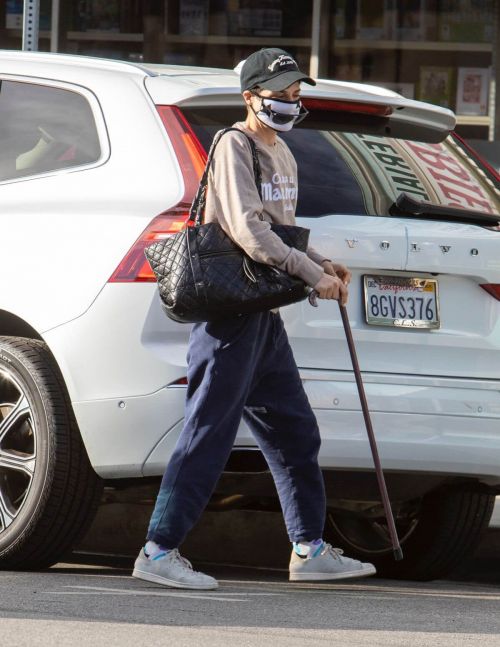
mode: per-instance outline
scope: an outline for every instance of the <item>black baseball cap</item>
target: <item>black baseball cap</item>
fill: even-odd
[[[311,85],[316,85],[315,81],[307,75],[300,71],[297,63],[289,53],[279,48],[265,48],[251,54],[244,62],[241,68],[240,77],[241,88],[242,92],[256,87],[276,91],[281,91],[288,87],[297,81],[303,81]]]

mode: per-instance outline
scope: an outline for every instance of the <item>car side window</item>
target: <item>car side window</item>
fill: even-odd
[[[32,83],[1,80],[0,85],[0,182],[95,162],[100,156],[99,140],[91,108],[85,97],[78,93],[64,89]]]

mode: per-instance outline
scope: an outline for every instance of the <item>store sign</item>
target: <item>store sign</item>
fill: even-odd
[[[415,160],[422,168],[425,174],[433,180],[432,184],[437,194],[440,203],[447,206],[452,206],[472,209],[489,213],[497,213],[490,199],[478,181],[464,164],[460,164],[450,153],[444,144],[431,144],[411,142],[407,141],[406,145],[415,156]]]
[[[380,137],[365,135],[358,135],[359,140],[361,140],[370,153],[377,161],[377,167],[382,169],[396,195],[402,193],[406,193],[414,197],[420,201],[430,199],[425,187],[420,179],[401,154],[393,145],[386,140]]]

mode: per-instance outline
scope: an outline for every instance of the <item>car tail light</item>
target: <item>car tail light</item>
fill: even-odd
[[[323,99],[305,98],[301,101],[308,110],[316,110],[346,112],[386,117],[390,116],[393,111],[392,106],[351,101],[329,100]]]
[[[169,387],[183,387],[188,385],[188,382],[187,377],[182,377],[172,382],[167,385]]]
[[[500,301],[500,284],[480,284],[481,289],[482,288],[492,296],[496,299]]]
[[[156,280],[151,268],[144,255],[144,249],[150,244],[182,230],[186,225],[192,200],[195,194],[206,163],[207,154],[179,108],[172,106],[157,106],[159,115],[172,143],[182,174],[185,188],[184,195],[179,203],[174,207],[160,214],[153,219],[125,256],[112,275],[108,282],[152,282]]]

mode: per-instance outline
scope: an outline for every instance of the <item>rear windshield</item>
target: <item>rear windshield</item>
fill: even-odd
[[[414,199],[439,205],[465,208],[470,210],[500,215],[500,193],[497,180],[478,162],[468,155],[465,147],[451,136],[441,143],[428,143],[384,136],[380,127],[357,123],[354,132],[349,132],[349,119],[344,119],[341,129],[314,117],[314,112],[298,127],[282,135],[297,160],[299,186],[297,212],[298,217],[319,217],[327,214],[372,215],[388,216],[395,201],[402,192]],[[197,136],[207,150],[214,135],[219,130],[245,118],[245,110],[197,108],[183,111]]]

